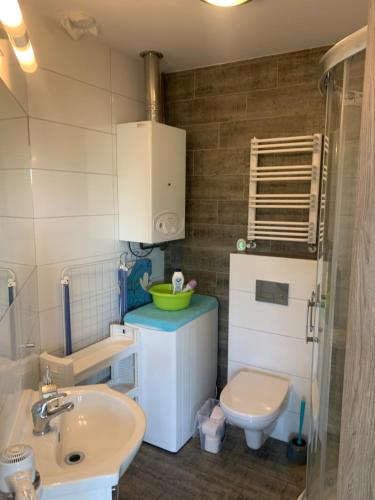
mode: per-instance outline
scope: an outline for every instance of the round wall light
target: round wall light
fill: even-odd
[[[222,7],[232,7],[241,5],[247,3],[252,0],[202,0],[203,2],[208,3],[215,6]]]

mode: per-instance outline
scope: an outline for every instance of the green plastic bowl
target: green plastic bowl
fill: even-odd
[[[172,293],[172,284],[159,284],[150,287],[148,291],[152,295],[153,301],[155,306],[161,310],[174,311],[186,309],[190,305],[192,294],[193,296],[194,291],[192,290],[175,294]]]

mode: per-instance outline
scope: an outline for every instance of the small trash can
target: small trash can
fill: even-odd
[[[217,453],[221,450],[225,432],[225,419],[224,414],[219,405],[219,401],[215,399],[209,399],[202,406],[197,413],[196,421],[197,429],[199,430],[201,447],[204,450],[211,453]]]

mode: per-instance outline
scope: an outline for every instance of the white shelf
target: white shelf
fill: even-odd
[[[119,392],[123,394],[125,394],[132,398],[137,397],[138,395],[138,389],[137,385],[124,383],[120,380],[114,379],[116,380],[110,380],[107,384],[110,388]]]
[[[105,369],[113,364],[118,362],[134,353],[135,344],[134,340],[110,337],[95,344],[70,355],[68,358],[72,359],[75,382],[78,383],[82,381],[101,370]]]
[[[115,364],[137,352],[138,348],[135,336],[133,330],[127,332],[123,327],[111,329],[111,336],[103,340],[63,358],[49,354],[45,352],[40,355],[41,371],[43,372],[46,366],[49,365],[53,378],[58,386],[62,387],[76,385],[98,372],[110,366]]]

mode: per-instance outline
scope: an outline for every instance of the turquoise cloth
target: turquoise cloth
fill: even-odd
[[[125,323],[138,325],[168,332],[175,331],[195,319],[209,311],[218,307],[218,303],[217,299],[213,297],[193,294],[190,306],[186,309],[178,311],[166,311],[156,308],[153,303],[145,305],[126,314],[124,318]]]

